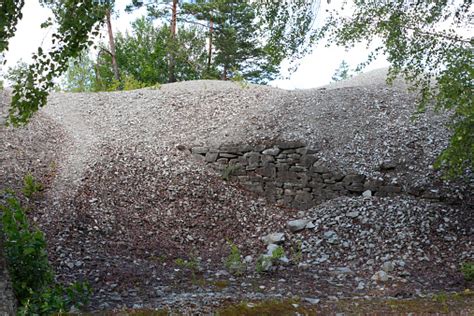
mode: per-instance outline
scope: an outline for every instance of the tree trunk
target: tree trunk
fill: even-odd
[[[110,8],[106,10],[106,19],[108,32],[109,40],[110,51],[112,60],[113,71],[115,80],[120,81],[120,76],[118,67],[116,59],[116,54],[114,36],[112,28],[111,19],[111,12]]]
[[[210,20],[209,33],[209,41],[208,54],[207,69],[208,75],[210,72],[212,57],[212,50],[213,32],[213,20],[211,16]]]
[[[169,77],[168,81],[170,82],[174,82],[176,81],[175,74],[175,54],[174,50],[175,48],[175,44],[174,42],[176,38],[177,16],[177,8],[178,0],[173,0],[172,7],[171,28],[170,26],[171,40],[172,46],[170,47],[169,58],[170,58],[169,63]]]

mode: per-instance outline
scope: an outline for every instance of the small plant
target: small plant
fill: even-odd
[[[35,179],[29,172],[24,178],[23,181],[23,186],[22,191],[25,196],[25,197],[30,198],[32,197],[34,193],[41,191],[43,188],[42,184]]]
[[[154,90],[160,90],[162,86],[161,85],[160,83],[157,83],[151,86],[149,86],[149,89]]]
[[[194,257],[189,260],[185,260],[181,258],[179,258],[175,260],[175,264],[179,267],[185,270],[189,270],[190,271],[192,275],[192,279],[193,283],[197,283],[196,274],[199,269],[199,263],[196,258],[195,259]]]
[[[294,263],[298,263],[302,261],[303,256],[302,251],[302,241],[298,241],[296,246],[295,248],[291,247],[291,251],[292,255],[291,258]]]
[[[18,199],[10,192],[8,194],[5,200],[5,204],[0,204],[0,209],[2,216],[3,231],[5,235],[5,255],[9,272],[12,279],[13,290],[19,303],[18,315],[38,315],[66,312],[71,306],[80,307],[86,304],[91,290],[85,283],[75,283],[68,287],[64,287],[54,281],[53,271],[48,261],[46,250],[46,241],[42,232],[29,226],[27,217]]]
[[[223,169],[222,174],[222,179],[226,181],[230,180],[230,178],[231,176],[236,174],[236,172],[240,170],[240,166],[238,165],[228,165]]]
[[[262,255],[257,259],[256,266],[256,271],[257,273],[261,273],[269,271],[272,266],[279,260],[285,256],[285,253],[283,247],[279,246],[273,250],[271,254],[272,255]]]
[[[242,275],[245,271],[246,268],[245,263],[242,262],[241,258],[241,254],[237,246],[229,241],[230,249],[230,253],[226,260],[225,265],[225,266],[230,273],[236,275]]]
[[[249,85],[241,73],[236,70],[238,69],[233,69],[233,77],[232,75],[231,81],[232,81],[240,85],[242,89],[248,88],[249,86]]]
[[[464,262],[461,267],[461,271],[463,274],[465,280],[468,281],[474,281],[474,262]]]

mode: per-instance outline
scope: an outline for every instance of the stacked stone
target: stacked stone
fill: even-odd
[[[262,194],[271,202],[281,205],[295,207],[301,209],[307,209],[324,201],[341,196],[354,195],[359,195],[368,190],[379,195],[387,195],[384,193],[397,193],[401,191],[400,187],[395,186],[387,187],[375,181],[368,181],[364,175],[358,174],[346,174],[317,157],[317,151],[310,148],[301,142],[279,142],[273,145],[234,145],[226,145],[218,148],[206,147],[195,147],[191,149],[193,155],[209,164],[218,171],[223,172],[227,170],[230,177],[237,180],[248,190]]]

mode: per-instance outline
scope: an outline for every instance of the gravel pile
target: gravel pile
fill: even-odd
[[[474,216],[471,209],[461,209],[441,204],[405,197],[384,198],[366,197],[351,198],[346,196],[323,204],[306,212],[302,228],[295,234],[289,234],[291,243],[301,245],[302,252],[307,255],[301,264],[305,269],[332,270],[336,275],[336,279],[343,280],[349,276],[357,280],[357,290],[373,287],[378,283],[384,283],[390,280],[390,286],[399,283],[410,283],[416,287],[437,286],[455,287],[460,281],[458,276],[459,262],[474,261]]]
[[[183,308],[199,298],[197,304],[212,304],[222,299],[306,296],[315,301],[328,296],[339,297],[370,294],[382,282],[388,291],[377,292],[383,296],[395,289],[404,289],[405,293],[419,290],[458,289],[463,286],[458,269],[460,261],[472,258],[472,212],[464,201],[472,196],[469,184],[441,181],[438,173],[429,166],[449,140],[449,133],[443,126],[447,117],[427,113],[413,123],[414,97],[402,90],[379,85],[334,89],[317,89],[301,91],[282,91],[274,88],[217,81],[195,81],[163,85],[160,89],[105,93],[52,94],[47,105],[25,130],[0,130],[8,141],[3,143],[1,163],[22,160],[17,154],[23,151],[26,158],[42,153],[40,178],[47,179],[45,165],[54,160],[54,182],[46,181],[46,191],[29,216],[47,234],[50,257],[61,281],[88,280],[95,290],[91,308],[134,307],[155,307],[177,304]],[[389,198],[368,197],[335,199],[300,215],[296,210],[277,207],[229,182],[191,157],[184,149],[199,146],[218,146],[222,144],[258,144],[276,141],[304,141],[335,168],[364,174],[370,178],[430,188],[437,194],[442,191],[457,199],[458,205],[438,204],[402,196]],[[271,273],[262,275],[255,273],[257,259],[267,248],[261,238],[273,232],[285,234],[284,245],[288,263],[276,265]],[[243,276],[233,276],[224,271],[224,263],[229,251],[228,241],[237,244],[247,261],[247,269]],[[195,272],[205,285],[199,286],[191,279],[189,269],[176,265],[176,259],[197,259],[199,268]],[[303,219],[305,229],[284,230],[289,219]],[[34,162],[27,160],[19,167],[8,172],[23,175]],[[398,164],[396,170],[382,173],[380,165],[387,162]],[[213,282],[223,280],[230,282],[225,289],[216,289]],[[296,253],[299,240],[303,246],[301,256]]]

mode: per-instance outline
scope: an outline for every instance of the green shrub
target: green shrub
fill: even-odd
[[[465,262],[467,263],[463,263],[461,267],[461,271],[463,274],[466,281],[474,281],[474,262]]]
[[[32,197],[34,193],[41,191],[43,188],[42,184],[35,179],[29,172],[24,178],[23,181],[23,186],[22,191],[24,195],[28,198]]]
[[[10,191],[10,196],[6,197],[5,204],[0,204],[0,209],[2,216],[3,231],[5,235],[5,255],[9,272],[12,280],[13,289],[19,304],[19,315],[29,315],[50,314],[56,312],[65,312],[72,306],[81,307],[85,304],[90,293],[89,287],[81,283],[75,283],[67,288],[55,283],[53,271],[48,261],[46,250],[46,242],[43,234],[40,230],[30,227],[25,212],[17,198]]]
[[[140,89],[146,87],[146,84],[141,82],[133,77],[134,76],[126,75],[123,81],[123,90],[127,91],[130,90]]]
[[[245,271],[246,267],[244,262],[242,262],[241,258],[241,254],[237,246],[229,241],[230,249],[230,253],[227,258],[225,262],[225,266],[230,273],[236,275],[242,275]]]
[[[196,283],[196,273],[198,272],[199,268],[199,263],[197,259],[193,257],[191,259],[187,260],[186,260],[179,258],[175,260],[176,265],[182,269],[190,271],[191,273],[193,283]]]
[[[228,181],[232,175],[234,175],[239,169],[240,171],[240,166],[238,165],[228,165],[223,169],[222,174],[222,179],[226,181]]]

